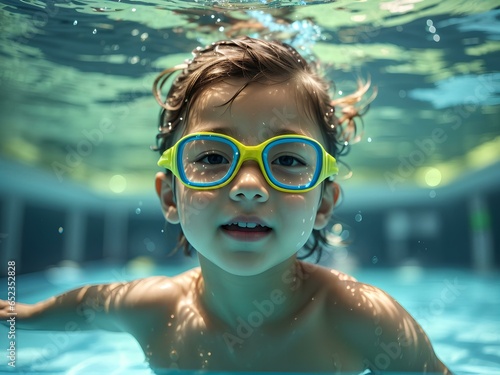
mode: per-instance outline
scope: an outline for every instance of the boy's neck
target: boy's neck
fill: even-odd
[[[256,315],[261,314],[267,322],[280,319],[287,315],[293,314],[299,306],[300,302],[297,297],[302,289],[297,287],[303,280],[297,280],[299,262],[294,256],[259,275],[251,276],[239,276],[226,272],[199,254],[202,278],[200,292],[202,302],[208,313],[213,314],[219,319],[232,326],[239,324],[239,319],[247,319],[252,312]]]

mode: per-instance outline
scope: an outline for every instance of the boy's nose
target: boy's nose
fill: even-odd
[[[231,183],[230,198],[236,201],[250,201],[254,200],[258,202],[266,202],[269,198],[269,189],[270,187],[262,174],[258,164],[254,161],[245,161],[242,165],[236,176]]]

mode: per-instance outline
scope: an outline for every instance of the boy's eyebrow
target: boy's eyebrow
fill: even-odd
[[[205,131],[210,132],[223,134],[228,135],[234,138],[236,137],[236,133],[234,131],[231,127],[210,127],[210,128],[206,130],[202,130]]]
[[[273,132],[274,136],[287,135],[304,135],[296,131],[289,129],[280,129],[280,130]]]
[[[202,130],[202,131],[206,131],[228,135],[234,138],[237,138],[238,134],[235,132],[233,128],[229,127],[214,127],[216,128],[211,128],[206,130]],[[302,135],[302,134],[296,131],[289,129],[284,129],[282,128],[276,131],[272,131],[271,129],[267,128],[268,132],[272,134],[272,136],[288,135]]]

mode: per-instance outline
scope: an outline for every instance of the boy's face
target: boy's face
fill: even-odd
[[[327,223],[333,207],[333,184],[327,184],[325,191],[321,194],[322,185],[306,193],[283,193],[269,186],[255,161],[245,161],[234,179],[227,185],[218,189],[200,191],[191,189],[176,181],[175,186],[176,200],[172,199],[172,179],[160,173],[157,178],[157,190],[162,202],[167,220],[172,223],[180,223],[186,238],[203,257],[228,272],[237,275],[256,275],[290,258],[306,243],[313,229],[322,229]],[[318,125],[304,113],[298,99],[306,100],[307,96],[300,93],[293,82],[274,84],[251,84],[241,92],[231,105],[224,105],[244,83],[239,80],[228,80],[203,91],[192,105],[189,120],[183,135],[204,131],[221,133],[229,135],[246,145],[256,145],[276,135],[287,133],[306,135],[319,141],[325,146],[324,140]]]

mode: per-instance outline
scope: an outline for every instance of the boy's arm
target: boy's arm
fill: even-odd
[[[421,327],[409,313],[396,301],[384,291],[367,285],[369,298],[378,314],[378,318],[372,321],[373,326],[377,345],[373,346],[368,357],[375,366],[377,370],[385,372],[410,372],[451,375],[450,371],[437,357],[430,341]]]
[[[125,298],[130,287],[130,283],[113,283],[109,284],[85,286],[48,299],[32,305],[20,303],[15,303],[15,310],[11,310],[11,305],[6,301],[0,300],[0,318],[3,323],[15,316],[16,327],[23,329],[48,330],[81,330],[102,329],[110,331],[123,331],[127,312],[122,310]]]
[[[376,373],[409,372],[447,375],[451,373],[443,363],[437,357],[427,336],[420,326],[413,318],[401,305],[385,292],[373,286],[347,280],[343,285],[342,292],[338,292],[337,298],[332,300],[337,308],[334,310],[338,320],[342,320],[344,324],[339,326],[343,336],[353,347],[357,348],[362,356],[365,367],[370,369]],[[339,311],[336,300],[341,300],[345,302]]]

